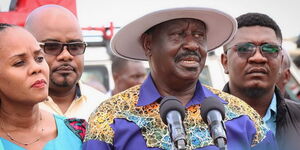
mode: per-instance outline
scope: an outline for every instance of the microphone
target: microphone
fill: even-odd
[[[172,149],[185,150],[187,142],[186,141],[186,136],[185,129],[184,129],[182,121],[184,120],[185,114],[185,108],[182,104],[176,97],[172,96],[165,96],[160,103],[159,113],[162,120],[167,126],[168,124],[168,128],[172,142]]]
[[[225,110],[224,106],[217,98],[213,97],[208,97],[202,102],[200,110],[201,110],[201,115],[204,121],[209,127],[210,132],[211,136],[213,139],[214,144],[222,150],[226,150],[227,148],[227,142],[226,131],[225,126],[223,120],[225,117]]]

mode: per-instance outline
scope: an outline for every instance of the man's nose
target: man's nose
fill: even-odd
[[[200,45],[199,41],[197,41],[193,35],[189,33],[188,35],[187,33],[184,39],[183,48],[187,50],[191,50],[196,51],[200,49]]]
[[[258,62],[259,63],[268,61],[267,60],[267,58],[263,56],[262,52],[261,52],[259,47],[258,46],[254,49],[256,50],[253,52],[255,54],[251,54],[253,55],[249,57],[249,61]]]
[[[68,61],[72,60],[74,56],[70,54],[70,53],[67,49],[67,48],[66,44],[63,48],[63,50],[57,57],[59,60]]]

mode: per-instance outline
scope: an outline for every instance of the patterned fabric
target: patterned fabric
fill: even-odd
[[[75,133],[76,137],[77,135],[83,142],[86,132],[87,123],[84,119],[68,118],[70,119],[65,119],[64,121],[68,128]]]
[[[110,125],[114,123],[114,119],[119,118],[125,119],[136,124],[141,130],[142,135],[146,142],[147,147],[155,147],[163,149],[171,149],[171,141],[167,126],[162,121],[159,115],[159,103],[155,102],[149,105],[136,107],[138,101],[140,86],[136,86],[116,95],[101,104],[91,116],[89,122],[88,134],[87,135],[85,141],[94,140],[104,141],[105,142],[114,145],[114,140],[115,134],[113,129]],[[233,96],[215,89],[208,87],[207,88],[218,96],[229,103],[225,105],[226,115],[225,122],[241,117],[247,114],[254,123],[256,130],[256,132],[251,143],[253,147],[264,139],[268,130],[262,125],[263,123],[259,115],[249,106],[244,102]],[[200,109],[201,105],[194,105],[187,108],[186,114],[187,118],[185,118],[184,123],[187,134],[187,149],[194,149],[211,145],[213,145],[213,141],[211,137],[207,126],[202,119],[200,113]]]
[[[248,115],[253,122],[257,130],[256,132],[257,132],[254,138],[252,145],[258,144],[261,140],[265,138],[266,133],[268,130],[265,125],[260,116],[255,110],[243,101],[240,99],[234,96],[218,90],[207,86],[207,88],[217,95],[221,98],[228,101],[229,102],[227,106],[225,106],[225,110],[227,108],[225,121],[227,121],[231,119],[236,118],[242,115]]]

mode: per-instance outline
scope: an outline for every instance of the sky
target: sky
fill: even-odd
[[[116,26],[121,27],[128,23],[134,19],[152,11],[166,8],[190,6],[209,7],[221,10],[235,17],[248,12],[258,12],[267,14],[275,20],[281,28],[284,38],[288,38],[297,37],[300,33],[300,0],[231,0],[105,0],[107,1],[99,0],[77,0],[77,4],[78,16],[80,23],[82,27],[92,26],[95,27],[108,26],[110,21]]]
[[[77,4],[77,14],[81,27],[96,27],[109,26],[110,22],[113,22],[114,26],[121,27],[133,20],[150,12],[166,8],[179,7],[208,7],[221,10],[235,17],[248,12],[258,12],[267,14],[277,22],[282,31],[283,37],[288,42],[284,42],[283,45],[286,49],[295,49],[296,47],[295,43],[293,43],[300,34],[300,0],[76,0]],[[0,0],[0,9],[9,9],[1,7],[8,6],[10,0]]]

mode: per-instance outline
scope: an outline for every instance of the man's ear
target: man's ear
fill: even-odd
[[[229,73],[228,68],[228,59],[226,54],[222,53],[221,56],[221,61],[224,71],[225,74],[228,74]]]
[[[283,71],[284,75],[283,83],[286,84],[288,83],[291,77],[291,74],[290,69],[287,68],[287,69]]]
[[[144,33],[141,37],[141,41],[143,48],[144,51],[146,56],[148,57],[151,56],[151,47],[152,35],[150,34]]]

